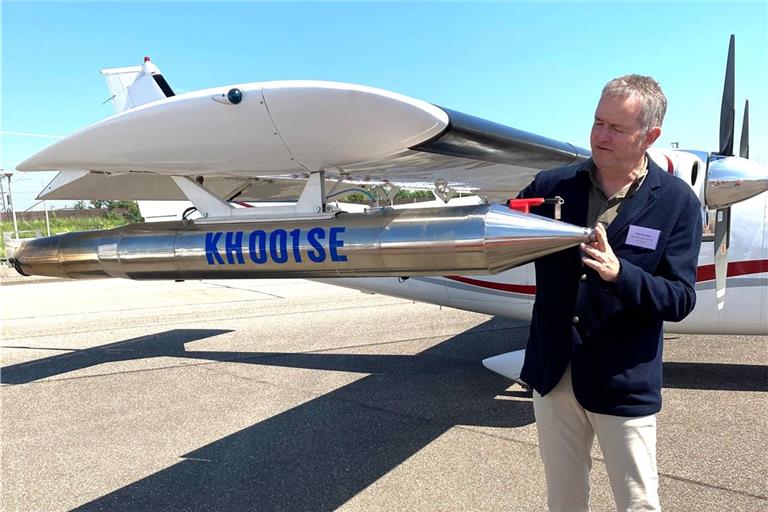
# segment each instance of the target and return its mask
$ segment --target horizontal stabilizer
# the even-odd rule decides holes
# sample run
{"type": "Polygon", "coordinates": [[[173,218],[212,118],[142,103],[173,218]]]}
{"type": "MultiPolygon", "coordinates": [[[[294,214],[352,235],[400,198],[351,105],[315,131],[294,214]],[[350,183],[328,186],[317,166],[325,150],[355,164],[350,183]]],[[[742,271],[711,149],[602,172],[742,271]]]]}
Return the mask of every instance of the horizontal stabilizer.
{"type": "Polygon", "coordinates": [[[521,373],[525,356],[525,350],[517,350],[492,357],[484,359],[482,362],[485,367],[494,372],[512,380],[520,384],[525,387],[529,387],[520,378],[521,373]]]}

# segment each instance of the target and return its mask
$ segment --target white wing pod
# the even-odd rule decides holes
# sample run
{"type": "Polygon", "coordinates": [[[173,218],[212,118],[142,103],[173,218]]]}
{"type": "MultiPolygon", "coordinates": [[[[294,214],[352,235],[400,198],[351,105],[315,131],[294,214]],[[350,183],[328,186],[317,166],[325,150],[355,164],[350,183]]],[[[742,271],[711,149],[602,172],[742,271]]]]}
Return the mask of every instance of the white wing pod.
{"type": "Polygon", "coordinates": [[[260,83],[204,90],[176,96],[144,105],[108,118],[79,131],[32,156],[16,168],[22,171],[36,171],[58,169],[78,169],[107,172],[143,171],[187,175],[195,174],[222,175],[271,171],[288,172],[302,170],[291,157],[278,135],[263,101],[260,83]],[[223,103],[213,100],[235,87],[242,91],[242,101],[237,104],[223,103]]]}
{"type": "Polygon", "coordinates": [[[83,129],[43,150],[17,166],[20,171],[71,169],[107,172],[145,171],[179,175],[229,176],[301,172],[374,160],[396,153],[439,134],[448,124],[448,115],[433,105],[385,91],[359,86],[326,82],[295,81],[240,85],[198,91],[154,102],[116,115],[83,129]],[[227,101],[227,92],[239,88],[243,99],[235,104],[227,101]]]}
{"type": "Polygon", "coordinates": [[[432,104],[383,90],[358,85],[329,82],[295,81],[265,82],[263,90],[268,107],[277,128],[294,157],[308,169],[317,170],[361,163],[384,158],[426,141],[440,134],[448,125],[448,114],[432,104]]]}

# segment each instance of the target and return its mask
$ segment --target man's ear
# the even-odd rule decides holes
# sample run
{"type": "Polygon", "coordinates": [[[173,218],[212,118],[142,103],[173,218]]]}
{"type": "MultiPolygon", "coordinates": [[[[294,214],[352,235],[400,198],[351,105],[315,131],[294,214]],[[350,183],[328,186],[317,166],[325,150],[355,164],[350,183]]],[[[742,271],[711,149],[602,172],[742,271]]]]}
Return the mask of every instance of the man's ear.
{"type": "Polygon", "coordinates": [[[648,149],[660,136],[662,132],[661,127],[654,127],[649,129],[645,136],[644,141],[645,149],[648,149]]]}

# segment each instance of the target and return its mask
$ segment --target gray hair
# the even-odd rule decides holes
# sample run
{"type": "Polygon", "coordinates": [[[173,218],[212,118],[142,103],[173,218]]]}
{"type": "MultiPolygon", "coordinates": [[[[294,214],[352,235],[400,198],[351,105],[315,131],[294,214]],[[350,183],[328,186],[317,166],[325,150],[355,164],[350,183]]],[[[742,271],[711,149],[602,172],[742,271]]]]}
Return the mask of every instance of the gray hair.
{"type": "Polygon", "coordinates": [[[641,110],[639,116],[640,124],[646,132],[656,126],[661,128],[667,107],[667,100],[659,84],[652,77],[633,74],[616,78],[608,82],[602,90],[602,96],[625,98],[635,95],[641,100],[641,110]]]}

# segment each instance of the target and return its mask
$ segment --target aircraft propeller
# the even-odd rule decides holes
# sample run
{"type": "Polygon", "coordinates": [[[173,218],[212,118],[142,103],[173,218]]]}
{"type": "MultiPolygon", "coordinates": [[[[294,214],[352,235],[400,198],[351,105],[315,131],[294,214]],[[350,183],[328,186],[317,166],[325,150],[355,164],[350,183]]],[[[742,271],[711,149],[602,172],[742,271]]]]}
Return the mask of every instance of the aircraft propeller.
{"type": "MultiPolygon", "coordinates": [[[[717,155],[726,156],[733,156],[733,151],[735,116],[735,61],[734,57],[735,43],[735,37],[731,34],[729,45],[723,94],[721,106],[720,123],[720,149],[717,155]]],[[[717,306],[719,310],[723,309],[725,296],[728,265],[728,251],[730,240],[730,219],[731,207],[727,206],[716,210],[715,238],[714,249],[717,306]]]]}
{"type": "Polygon", "coordinates": [[[749,100],[745,100],[744,114],[741,135],[739,156],[743,158],[749,158],[749,100]]]}
{"type": "Polygon", "coordinates": [[[768,169],[758,163],[749,161],[749,102],[745,103],[743,121],[738,158],[734,154],[735,94],[735,37],[731,34],[729,45],[722,102],[721,106],[719,152],[709,154],[707,165],[707,176],[705,192],[705,202],[707,207],[716,210],[714,244],[715,275],[717,304],[718,310],[722,310],[724,306],[728,268],[728,254],[730,239],[731,205],[748,199],[768,190],[768,169]]]}

